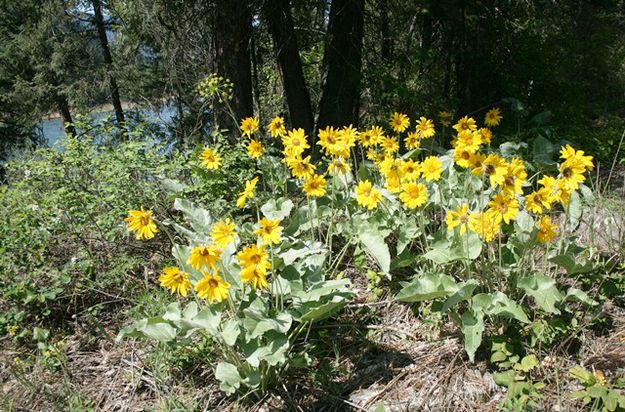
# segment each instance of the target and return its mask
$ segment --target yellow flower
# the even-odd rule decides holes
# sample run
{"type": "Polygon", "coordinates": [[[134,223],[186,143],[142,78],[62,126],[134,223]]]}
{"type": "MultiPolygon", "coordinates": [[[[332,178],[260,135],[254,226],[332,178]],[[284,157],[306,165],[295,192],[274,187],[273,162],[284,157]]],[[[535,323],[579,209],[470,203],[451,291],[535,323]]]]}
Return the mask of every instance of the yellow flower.
{"type": "Polygon", "coordinates": [[[301,179],[306,179],[314,174],[316,167],[310,163],[311,156],[304,157],[303,160],[301,156],[297,156],[295,157],[287,158],[286,161],[289,168],[294,177],[301,179]]]}
{"type": "Polygon", "coordinates": [[[384,138],[383,139],[381,143],[383,143],[381,145],[386,155],[390,155],[397,152],[399,149],[399,144],[397,139],[398,138],[389,136],[384,138]]]}
{"type": "Polygon", "coordinates": [[[244,247],[241,251],[237,253],[237,258],[239,262],[239,265],[243,267],[253,265],[259,266],[260,270],[266,272],[271,266],[271,265],[268,259],[268,255],[265,250],[264,246],[257,246],[256,244],[252,244],[252,245],[244,247]]]}
{"type": "Polygon", "coordinates": [[[216,268],[216,264],[220,259],[222,251],[214,245],[212,243],[211,245],[197,246],[192,249],[187,262],[189,264],[198,271],[205,267],[216,268]]]}
{"type": "Polygon", "coordinates": [[[222,302],[228,298],[229,294],[230,283],[223,280],[219,275],[217,270],[215,270],[214,274],[210,275],[205,271],[204,276],[200,281],[198,281],[194,288],[199,298],[208,300],[210,304],[222,302]]]}
{"type": "Polygon", "coordinates": [[[542,216],[537,223],[539,230],[537,233],[537,240],[542,244],[551,242],[557,235],[554,229],[557,229],[557,225],[553,224],[552,223],[549,216],[542,216]]]}
{"type": "Polygon", "coordinates": [[[283,137],[286,133],[286,129],[284,123],[284,118],[279,116],[275,116],[272,120],[269,125],[268,129],[272,137],[283,137]]]}
{"type": "Polygon", "coordinates": [[[240,126],[241,130],[245,136],[250,137],[259,127],[259,123],[258,119],[251,117],[249,117],[242,120],[240,126]]]}
{"type": "Polygon", "coordinates": [[[144,210],[142,206],[140,210],[130,210],[128,213],[128,217],[124,219],[127,223],[129,230],[136,232],[136,239],[139,240],[145,239],[145,240],[153,238],[159,230],[152,218],[153,210],[144,210]]]}
{"type": "Polygon", "coordinates": [[[423,178],[427,181],[436,181],[440,179],[442,172],[442,161],[435,156],[427,156],[421,163],[421,171],[423,178]]]}
{"type": "Polygon", "coordinates": [[[361,144],[366,147],[378,144],[384,136],[384,131],[382,127],[378,126],[374,126],[368,131],[371,137],[370,138],[370,145],[363,143],[363,140],[361,136],[361,144]]]}
{"type": "Polygon", "coordinates": [[[440,123],[445,127],[447,127],[449,126],[451,121],[452,115],[450,112],[444,111],[440,111],[438,114],[440,123]]]}
{"type": "Polygon", "coordinates": [[[587,170],[592,171],[594,167],[592,160],[594,158],[591,156],[585,156],[583,151],[577,151],[568,144],[560,150],[561,156],[559,156],[571,165],[575,165],[575,167],[582,167],[587,170]]]}
{"type": "Polygon", "coordinates": [[[460,226],[460,234],[463,235],[465,234],[468,223],[469,218],[468,213],[468,204],[462,204],[458,209],[448,211],[446,217],[446,222],[448,230],[454,230],[454,228],[460,226]]]}
{"type": "Polygon", "coordinates": [[[298,128],[289,131],[287,136],[283,137],[283,144],[285,147],[285,149],[290,156],[295,156],[300,155],[307,149],[311,146],[308,144],[306,135],[304,129],[298,128]]]}
{"type": "Polygon", "coordinates": [[[382,154],[377,152],[375,148],[371,147],[367,150],[366,155],[367,159],[368,159],[377,164],[379,162],[382,160],[382,154]]]}
{"type": "Polygon", "coordinates": [[[391,156],[386,156],[382,162],[380,162],[379,167],[380,171],[384,176],[386,181],[394,181],[398,186],[400,181],[403,177],[403,168],[404,162],[400,159],[395,158],[391,156]]]}
{"type": "Polygon", "coordinates": [[[230,218],[226,218],[225,220],[221,220],[212,226],[211,236],[214,244],[221,249],[225,249],[230,243],[234,242],[234,236],[236,235],[235,228],[235,224],[231,222],[230,218]]]}
{"type": "Polygon", "coordinates": [[[212,149],[207,147],[203,151],[201,155],[201,159],[202,163],[207,169],[212,170],[218,169],[221,164],[221,156],[212,149]]]}
{"type": "Polygon", "coordinates": [[[313,174],[304,181],[304,185],[303,189],[307,196],[312,197],[318,197],[323,196],[326,192],[326,182],[325,178],[321,175],[313,174]]]}
{"type": "Polygon", "coordinates": [[[395,132],[400,133],[404,131],[409,127],[410,123],[408,116],[402,113],[394,112],[391,116],[389,123],[391,127],[395,132]]]}
{"type": "MultiPolygon", "coordinates": [[[[244,247],[241,251],[237,253],[237,257],[239,265],[242,269],[241,274],[242,281],[246,283],[253,280],[259,280],[258,277],[262,274],[264,282],[261,283],[267,284],[265,277],[267,271],[271,268],[271,264],[268,259],[268,255],[263,246],[258,247],[258,246],[254,244],[248,247],[244,247]]],[[[258,287],[254,286],[255,290],[258,287]]]]}
{"type": "Polygon", "coordinates": [[[419,148],[421,144],[421,138],[417,132],[409,132],[404,139],[405,147],[411,150],[415,150],[419,148]]]}
{"type": "Polygon", "coordinates": [[[495,107],[491,109],[486,113],[484,122],[487,126],[491,127],[495,127],[499,125],[502,118],[500,109],[497,107],[495,107]]]}
{"type": "Polygon", "coordinates": [[[261,237],[263,243],[271,245],[278,244],[281,242],[281,234],[283,229],[280,225],[280,220],[270,220],[264,217],[258,222],[259,227],[254,233],[261,237]]]}
{"type": "Polygon", "coordinates": [[[518,202],[515,198],[509,197],[502,193],[498,193],[489,203],[490,209],[489,209],[498,220],[503,220],[507,225],[511,221],[516,219],[516,217],[519,212],[519,206],[518,202]]]}
{"type": "Polygon", "coordinates": [[[465,116],[459,120],[453,127],[457,132],[460,132],[464,130],[469,130],[473,131],[477,129],[476,123],[474,119],[467,116],[465,116]]]}
{"type": "Polygon", "coordinates": [[[504,184],[506,174],[508,170],[506,160],[495,154],[491,154],[483,159],[480,165],[475,167],[472,171],[475,175],[480,176],[484,175],[488,177],[490,182],[491,187],[496,187],[504,184]]]}
{"type": "Polygon", "coordinates": [[[488,144],[491,142],[492,138],[492,133],[490,129],[484,127],[479,129],[478,132],[480,134],[482,143],[488,144]]]}
{"type": "Polygon", "coordinates": [[[408,181],[413,181],[419,178],[421,171],[421,167],[419,163],[410,159],[403,162],[401,166],[401,176],[403,180],[408,181]]]}
{"type": "Polygon", "coordinates": [[[244,207],[248,199],[254,198],[254,190],[258,181],[259,177],[254,177],[253,179],[246,181],[245,185],[245,189],[240,193],[236,202],[237,207],[242,208],[244,207]]]}
{"type": "Polygon", "coordinates": [[[268,288],[268,283],[266,277],[266,272],[262,272],[258,267],[254,266],[247,266],[242,269],[240,273],[241,281],[244,283],[250,284],[256,290],[262,290],[268,288]]]}
{"type": "Polygon", "coordinates": [[[341,158],[339,157],[337,158],[333,158],[330,162],[328,166],[328,173],[335,176],[338,175],[346,176],[350,171],[350,165],[341,158]]]}
{"type": "Polygon", "coordinates": [[[399,196],[402,202],[406,208],[413,209],[422,206],[426,202],[428,197],[427,190],[424,184],[420,183],[408,182],[410,183],[404,183],[401,187],[402,191],[399,196]]]}
{"type": "Polygon", "coordinates": [[[509,196],[513,196],[517,194],[522,194],[523,192],[522,186],[526,182],[527,174],[523,161],[517,158],[513,158],[511,163],[507,164],[507,169],[502,186],[502,190],[505,195],[509,196]]]}
{"type": "Polygon", "coordinates": [[[419,120],[417,121],[416,128],[422,138],[429,138],[435,136],[435,129],[433,121],[421,116],[419,120]]]}
{"type": "Polygon", "coordinates": [[[360,144],[364,147],[369,147],[377,144],[384,135],[382,128],[378,126],[374,126],[374,127],[359,134],[359,140],[360,144]]]}
{"type": "Polygon", "coordinates": [[[255,139],[251,139],[248,144],[247,149],[248,155],[252,158],[256,159],[260,158],[263,154],[264,153],[264,149],[261,142],[260,141],[255,139]]]}
{"type": "Polygon", "coordinates": [[[476,153],[479,149],[482,142],[480,133],[476,131],[470,130],[463,130],[458,133],[457,137],[454,141],[454,148],[464,150],[470,153],[476,153]]]}
{"type": "Polygon", "coordinates": [[[585,178],[584,174],[585,170],[584,166],[580,163],[572,162],[568,159],[559,166],[560,174],[560,179],[563,183],[567,191],[570,192],[577,190],[579,188],[579,184],[584,182],[585,178]]]}
{"type": "Polygon", "coordinates": [[[454,148],[454,160],[457,165],[464,168],[468,168],[472,166],[471,159],[472,153],[466,150],[460,148],[456,148],[455,150],[454,148]]]}
{"type": "Polygon", "coordinates": [[[485,212],[473,213],[469,215],[469,221],[468,225],[470,229],[486,242],[490,242],[495,239],[500,229],[500,221],[490,209],[485,212]]]}
{"type": "Polygon", "coordinates": [[[325,129],[320,129],[318,132],[318,139],[317,144],[321,146],[326,154],[330,155],[334,155],[335,151],[342,151],[342,143],[339,136],[338,130],[328,125],[325,129]]]}
{"type": "Polygon", "coordinates": [[[543,213],[543,208],[548,210],[551,209],[551,203],[553,197],[549,189],[543,187],[540,189],[525,196],[525,209],[533,213],[539,214],[543,213]]]}
{"type": "Polygon", "coordinates": [[[181,271],[176,267],[165,267],[162,273],[159,278],[160,284],[161,286],[171,290],[171,294],[177,293],[185,298],[191,287],[191,283],[188,278],[189,277],[188,273],[181,271]]]}
{"type": "Polygon", "coordinates": [[[377,207],[382,198],[381,193],[375,188],[373,186],[371,182],[366,180],[359,183],[356,189],[356,198],[358,204],[371,210],[377,207]]]}

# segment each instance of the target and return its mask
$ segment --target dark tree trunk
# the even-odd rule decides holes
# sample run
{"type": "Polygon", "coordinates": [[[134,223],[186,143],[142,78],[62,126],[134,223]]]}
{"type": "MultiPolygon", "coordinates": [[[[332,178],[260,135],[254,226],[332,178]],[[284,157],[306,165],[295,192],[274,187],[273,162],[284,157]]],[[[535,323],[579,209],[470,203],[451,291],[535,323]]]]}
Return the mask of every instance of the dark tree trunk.
{"type": "Polygon", "coordinates": [[[221,105],[216,108],[215,120],[218,127],[228,129],[238,135],[239,131],[238,123],[241,118],[251,116],[253,112],[252,81],[250,55],[250,46],[252,23],[248,1],[216,0],[214,12],[214,42],[216,71],[220,75],[227,78],[234,83],[234,96],[229,105],[233,111],[232,116],[225,105],[221,105]]]}
{"type": "Polygon", "coordinates": [[[264,2],[263,13],[267,22],[272,37],[274,48],[282,79],[288,107],[290,120],[293,127],[305,129],[309,135],[313,132],[314,121],[309,92],[304,78],[300,56],[293,25],[289,0],[273,0],[264,2]]]}
{"type": "Polygon", "coordinates": [[[61,94],[57,94],[56,98],[56,102],[61,118],[63,125],[65,133],[69,136],[76,136],[76,130],[73,121],[67,97],[61,94]]]}
{"type": "Polygon", "coordinates": [[[390,60],[392,53],[392,36],[390,35],[389,24],[389,19],[388,0],[381,0],[378,5],[380,12],[380,17],[379,24],[380,34],[382,38],[381,45],[381,55],[382,59],[386,61],[390,60]]]}
{"type": "Polygon", "coordinates": [[[324,55],[324,78],[322,84],[322,95],[320,100],[317,127],[322,128],[329,125],[336,126],[342,126],[352,124],[356,126],[358,122],[358,116],[360,92],[364,14],[364,0],[332,0],[326,44],[324,55]]]}
{"type": "Polygon", "coordinates": [[[116,116],[117,122],[123,133],[125,132],[125,118],[120,98],[118,86],[113,73],[113,62],[107,37],[104,22],[101,4],[100,0],[92,0],[96,25],[105,63],[108,67],[108,71],[107,75],[108,79],[112,102],[116,116]]]}

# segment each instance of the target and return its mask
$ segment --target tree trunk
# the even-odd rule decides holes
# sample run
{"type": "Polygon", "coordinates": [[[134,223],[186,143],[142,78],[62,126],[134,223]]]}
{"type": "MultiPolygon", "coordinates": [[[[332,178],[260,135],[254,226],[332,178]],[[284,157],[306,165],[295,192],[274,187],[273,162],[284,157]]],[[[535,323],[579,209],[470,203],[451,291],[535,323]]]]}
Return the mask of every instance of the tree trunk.
{"type": "Polygon", "coordinates": [[[352,125],[357,126],[359,105],[362,58],[363,29],[364,21],[364,0],[332,0],[326,44],[324,55],[324,78],[322,84],[322,95],[320,100],[317,127],[322,128],[329,125],[336,126],[352,125]]]}
{"type": "Polygon", "coordinates": [[[313,133],[314,121],[309,92],[305,81],[291,14],[289,0],[273,0],[264,2],[263,11],[272,37],[274,49],[278,63],[288,106],[290,120],[293,127],[302,128],[309,134],[313,133]]]}
{"type": "Polygon", "coordinates": [[[64,130],[68,137],[71,136],[76,136],[76,131],[71,114],[67,97],[61,94],[57,94],[56,99],[57,106],[60,114],[64,129],[64,130]]]}
{"type": "Polygon", "coordinates": [[[388,0],[382,0],[377,4],[380,11],[379,30],[382,38],[381,45],[381,56],[384,61],[390,60],[392,53],[392,37],[390,33],[389,24],[389,19],[388,0]]]}
{"type": "Polygon", "coordinates": [[[113,62],[107,37],[104,22],[101,4],[100,0],[92,0],[96,25],[105,63],[108,69],[107,75],[108,79],[112,102],[115,111],[117,122],[124,136],[125,133],[125,118],[120,98],[118,86],[113,73],[113,62]]]}
{"type": "Polygon", "coordinates": [[[218,127],[228,129],[234,132],[233,136],[240,133],[238,125],[240,119],[253,115],[252,81],[250,55],[250,44],[252,24],[248,1],[216,0],[214,12],[214,42],[216,71],[220,75],[227,78],[234,83],[233,98],[230,103],[233,114],[229,113],[227,106],[223,105],[216,106],[215,121],[218,127]]]}

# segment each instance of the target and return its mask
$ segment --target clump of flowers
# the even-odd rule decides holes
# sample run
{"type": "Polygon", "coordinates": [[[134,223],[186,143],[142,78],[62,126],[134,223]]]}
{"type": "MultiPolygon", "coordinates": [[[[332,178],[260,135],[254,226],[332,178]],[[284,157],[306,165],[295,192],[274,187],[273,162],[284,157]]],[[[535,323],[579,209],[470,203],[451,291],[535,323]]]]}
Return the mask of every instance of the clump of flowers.
{"type": "MultiPolygon", "coordinates": [[[[183,210],[195,230],[179,231],[190,243],[173,247],[178,266],[165,267],[160,284],[183,298],[192,291],[207,306],[175,311],[162,319],[184,336],[192,328],[204,328],[225,347],[237,349],[224,351],[224,360],[215,369],[223,390],[230,393],[244,387],[254,390],[276,380],[293,344],[306,324],[335,314],[350,298],[349,281],[339,278],[349,252],[368,254],[379,272],[389,275],[395,267],[411,267],[417,274],[403,285],[396,299],[409,302],[440,300],[441,314],[450,314],[465,336],[465,348],[471,361],[481,341],[485,318],[500,316],[528,325],[528,302],[520,303],[520,297],[530,296],[538,309],[554,313],[556,303],[564,304],[563,296],[554,286],[545,302],[545,284],[553,285],[549,276],[527,270],[528,263],[538,256],[558,262],[568,262],[559,256],[566,252],[566,222],[572,222],[568,209],[580,201],[578,193],[593,167],[592,158],[566,144],[561,150],[556,173],[538,173],[532,178],[520,154],[505,155],[492,145],[496,140],[494,129],[504,120],[498,107],[486,112],[483,127],[471,116],[454,117],[450,112],[439,112],[437,121],[421,115],[413,123],[407,115],[396,111],[390,117],[387,127],[376,125],[360,130],[350,125],[338,128],[330,126],[318,130],[315,148],[302,128],[289,129],[279,115],[262,127],[256,117],[241,119],[240,127],[246,153],[259,165],[255,178],[242,183],[236,202],[241,214],[237,223],[230,216],[206,223],[196,219],[207,214],[200,210],[183,210]],[[433,148],[439,138],[452,132],[450,149],[433,148]],[[344,245],[337,255],[332,246],[344,245]]],[[[133,229],[146,239],[159,230],[150,225],[152,212],[131,211],[133,229]]],[[[219,153],[207,147],[201,156],[204,167],[219,168],[219,153]]],[[[148,334],[141,323],[126,333],[148,334]]]]}

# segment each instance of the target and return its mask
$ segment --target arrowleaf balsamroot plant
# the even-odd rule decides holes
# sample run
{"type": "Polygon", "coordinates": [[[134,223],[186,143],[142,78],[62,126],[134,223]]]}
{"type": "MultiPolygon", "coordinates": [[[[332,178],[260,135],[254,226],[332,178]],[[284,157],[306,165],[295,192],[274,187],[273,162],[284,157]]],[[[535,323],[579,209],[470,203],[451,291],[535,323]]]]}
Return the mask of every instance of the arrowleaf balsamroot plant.
{"type": "MultiPolygon", "coordinates": [[[[441,112],[437,123],[423,116],[414,122],[404,113],[392,113],[387,130],[378,125],[362,131],[352,127],[319,129],[315,149],[303,129],[287,129],[281,116],[273,119],[263,134],[258,118],[242,119],[243,149],[257,162],[257,175],[242,184],[236,204],[243,214],[216,219],[189,200],[177,199],[173,207],[184,215],[188,227],[154,217],[160,229],[154,228],[150,211],[130,211],[129,226],[140,239],[174,231],[172,253],[177,265],[164,268],[159,282],[177,298],[162,316],[141,320],[121,331],[120,336],[146,336],[170,344],[190,344],[193,332],[210,335],[221,359],[214,370],[222,391],[260,394],[278,381],[286,369],[311,362],[304,337],[311,324],[334,315],[353,297],[349,280],[342,276],[352,250],[369,255],[379,271],[389,279],[403,278],[395,299],[405,302],[432,302],[431,308],[450,318],[462,332],[468,357],[473,361],[485,331],[510,327],[531,330],[532,321],[567,309],[569,300],[590,304],[594,303],[582,290],[556,283],[555,272],[564,270],[571,275],[587,269],[583,262],[585,251],[570,238],[580,218],[582,199],[592,194],[584,184],[587,172],[593,169],[592,157],[567,145],[560,149],[560,163],[552,165],[543,173],[508,151],[492,147],[493,130],[503,120],[498,107],[487,111],[482,128],[474,118],[463,116],[452,126],[450,113],[441,112]],[[435,146],[436,134],[451,134],[451,150],[435,146]]],[[[206,146],[200,157],[206,169],[219,168],[219,150],[206,146]]]]}

